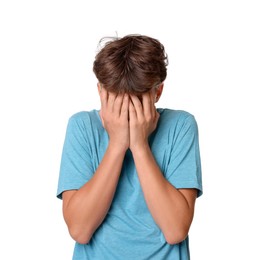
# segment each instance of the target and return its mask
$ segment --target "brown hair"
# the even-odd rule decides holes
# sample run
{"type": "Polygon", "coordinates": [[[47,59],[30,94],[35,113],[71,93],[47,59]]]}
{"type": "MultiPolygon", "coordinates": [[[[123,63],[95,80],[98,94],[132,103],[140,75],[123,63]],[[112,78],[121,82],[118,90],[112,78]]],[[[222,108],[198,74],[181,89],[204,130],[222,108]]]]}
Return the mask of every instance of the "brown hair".
{"type": "Polygon", "coordinates": [[[105,45],[96,56],[93,66],[93,70],[99,82],[107,91],[115,93],[124,92],[135,94],[140,94],[148,91],[161,83],[165,80],[167,73],[166,67],[168,64],[167,54],[165,53],[164,46],[157,40],[150,37],[139,35],[128,35],[122,38],[114,38],[105,44],[105,45]]]}

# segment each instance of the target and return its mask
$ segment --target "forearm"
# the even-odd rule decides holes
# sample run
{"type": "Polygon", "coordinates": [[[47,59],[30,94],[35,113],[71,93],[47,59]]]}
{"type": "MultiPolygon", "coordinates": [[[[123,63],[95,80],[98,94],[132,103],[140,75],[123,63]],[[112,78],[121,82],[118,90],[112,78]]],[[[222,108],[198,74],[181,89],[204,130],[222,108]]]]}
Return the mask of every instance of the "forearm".
{"type": "Polygon", "coordinates": [[[168,243],[174,244],[179,242],[186,238],[193,216],[193,207],[191,207],[183,194],[167,181],[164,177],[152,154],[151,150],[148,145],[140,147],[133,152],[134,161],[147,205],[155,221],[162,231],[168,243]]]}
{"type": "Polygon", "coordinates": [[[116,149],[110,144],[100,164],[92,178],[92,179],[73,194],[66,205],[64,205],[64,217],[73,238],[80,243],[87,243],[90,239],[97,228],[101,224],[107,213],[111,204],[116,188],[120,174],[125,153],[116,149]]]}

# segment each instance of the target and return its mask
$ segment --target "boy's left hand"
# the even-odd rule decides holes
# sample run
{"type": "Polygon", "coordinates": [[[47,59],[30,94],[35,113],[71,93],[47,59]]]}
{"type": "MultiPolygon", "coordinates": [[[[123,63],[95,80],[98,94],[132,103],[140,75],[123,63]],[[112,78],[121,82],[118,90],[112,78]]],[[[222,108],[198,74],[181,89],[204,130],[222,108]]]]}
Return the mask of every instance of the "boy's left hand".
{"type": "Polygon", "coordinates": [[[143,94],[142,97],[142,103],[137,96],[131,95],[131,100],[129,103],[129,117],[130,139],[130,148],[132,152],[136,149],[142,148],[148,144],[148,137],[156,128],[160,114],[158,113],[154,104],[154,93],[151,91],[143,94]]]}

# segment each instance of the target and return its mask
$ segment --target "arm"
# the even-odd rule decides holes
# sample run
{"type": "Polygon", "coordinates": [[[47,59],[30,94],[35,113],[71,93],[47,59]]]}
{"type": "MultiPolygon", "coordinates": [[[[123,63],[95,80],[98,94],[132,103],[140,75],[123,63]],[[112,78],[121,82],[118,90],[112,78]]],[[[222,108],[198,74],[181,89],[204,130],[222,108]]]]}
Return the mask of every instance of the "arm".
{"type": "Polygon", "coordinates": [[[166,241],[170,244],[175,244],[184,240],[188,233],[193,217],[195,201],[197,194],[196,189],[184,189],[178,190],[165,179],[153,156],[148,143],[148,136],[156,127],[159,116],[152,101],[153,99],[150,92],[150,94],[143,94],[143,105],[136,97],[131,96],[132,101],[129,106],[130,118],[130,148],[132,152],[139,179],[141,184],[146,202],[151,213],[154,219],[164,234],[166,241]]]}
{"type": "Polygon", "coordinates": [[[147,205],[154,219],[164,234],[166,241],[170,244],[175,244],[184,240],[188,234],[189,228],[191,224],[193,216],[195,200],[198,192],[194,189],[186,189],[178,190],[167,181],[164,177],[155,161],[150,149],[148,145],[141,148],[133,151],[133,155],[138,175],[140,181],[147,205]]]}
{"type": "Polygon", "coordinates": [[[84,185],[79,190],[63,191],[63,215],[71,236],[78,242],[83,244],[88,243],[95,231],[105,218],[111,204],[118,182],[125,153],[129,145],[128,128],[128,97],[118,96],[110,95],[104,90],[102,90],[101,97],[101,115],[103,124],[109,135],[109,144],[105,154],[99,166],[93,176],[91,180],[84,185]]]}

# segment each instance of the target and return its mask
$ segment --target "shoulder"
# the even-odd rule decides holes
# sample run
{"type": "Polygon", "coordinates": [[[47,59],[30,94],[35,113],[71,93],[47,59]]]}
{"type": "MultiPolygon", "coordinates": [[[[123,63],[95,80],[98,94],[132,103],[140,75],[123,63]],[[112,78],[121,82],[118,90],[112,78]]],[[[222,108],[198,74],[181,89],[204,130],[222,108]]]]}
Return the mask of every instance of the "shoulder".
{"type": "Polygon", "coordinates": [[[186,111],[182,110],[165,109],[159,108],[158,111],[160,114],[160,120],[163,125],[167,125],[173,127],[180,127],[185,125],[196,126],[197,124],[194,115],[186,111]]]}
{"type": "Polygon", "coordinates": [[[95,110],[91,110],[93,111],[83,111],[77,112],[71,115],[69,118],[70,121],[81,121],[88,120],[91,115],[92,114],[93,114],[95,110]]]}
{"type": "Polygon", "coordinates": [[[88,121],[97,121],[99,120],[98,115],[98,111],[96,110],[92,110],[90,111],[81,111],[71,115],[69,118],[69,122],[70,122],[81,124],[85,124],[90,122],[88,121]]]}
{"type": "Polygon", "coordinates": [[[172,140],[178,140],[183,138],[181,137],[193,138],[197,136],[198,136],[198,128],[196,120],[193,114],[183,110],[162,109],[158,109],[160,116],[157,128],[157,132],[156,132],[159,136],[163,136],[171,139],[172,140]]]}
{"type": "Polygon", "coordinates": [[[71,115],[69,118],[68,123],[68,129],[72,130],[73,131],[84,131],[84,132],[89,130],[92,129],[93,126],[97,126],[100,124],[100,120],[99,115],[97,110],[93,110],[89,111],[81,111],[71,115]]]}

